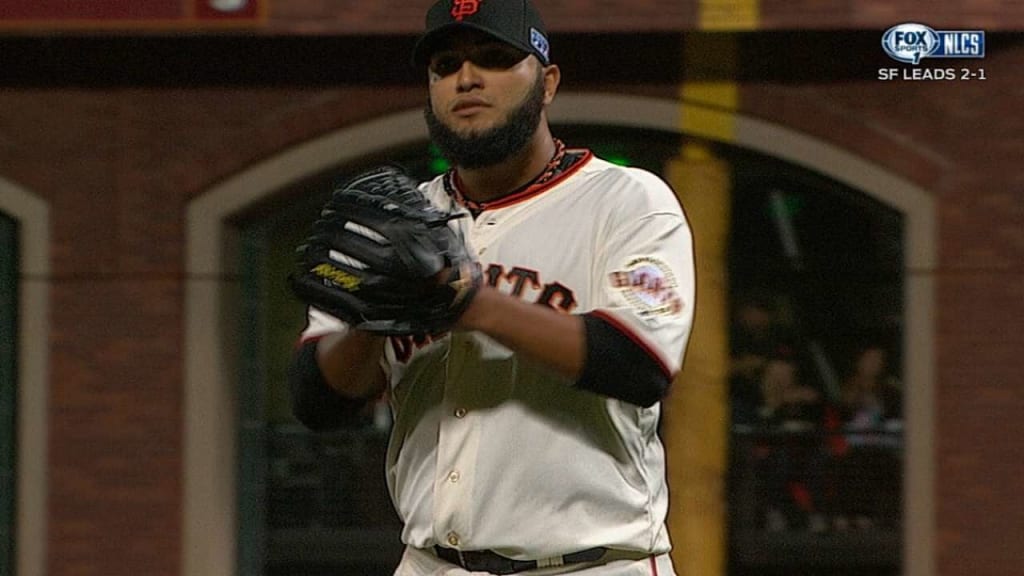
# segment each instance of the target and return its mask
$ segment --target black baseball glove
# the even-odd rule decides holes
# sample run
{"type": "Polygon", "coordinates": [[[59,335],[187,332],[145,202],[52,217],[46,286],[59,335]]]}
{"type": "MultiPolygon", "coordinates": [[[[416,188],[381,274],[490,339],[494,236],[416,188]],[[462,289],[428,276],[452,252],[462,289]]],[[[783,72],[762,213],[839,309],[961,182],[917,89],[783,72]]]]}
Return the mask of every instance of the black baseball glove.
{"type": "Polygon", "coordinates": [[[313,226],[311,236],[298,249],[298,270],[289,277],[292,290],[301,300],[338,318],[358,329],[386,335],[425,335],[441,333],[450,329],[468,306],[481,283],[480,268],[469,255],[460,239],[447,223],[457,216],[438,211],[418,189],[416,183],[398,169],[388,166],[361,174],[335,190],[313,226]]]}

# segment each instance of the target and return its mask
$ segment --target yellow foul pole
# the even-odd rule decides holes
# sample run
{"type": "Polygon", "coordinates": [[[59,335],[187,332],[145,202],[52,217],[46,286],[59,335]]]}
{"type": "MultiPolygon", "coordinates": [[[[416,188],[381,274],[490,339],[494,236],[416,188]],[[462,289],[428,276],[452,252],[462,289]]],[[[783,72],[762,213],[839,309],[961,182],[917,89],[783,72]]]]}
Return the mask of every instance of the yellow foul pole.
{"type": "MultiPolygon", "coordinates": [[[[673,560],[679,576],[726,576],[727,539],[726,483],[728,443],[728,339],[729,313],[727,255],[731,202],[730,164],[717,156],[712,141],[729,143],[734,140],[738,90],[734,80],[737,56],[737,37],[733,34],[694,34],[688,35],[684,52],[684,70],[687,79],[680,88],[680,130],[688,136],[678,156],[667,163],[666,176],[682,201],[694,233],[697,280],[696,316],[684,366],[665,405],[665,419],[662,431],[667,449],[671,503],[668,525],[674,545],[673,560]]],[[[707,31],[756,29],[760,9],[756,0],[701,0],[700,26],[707,31]]]]}

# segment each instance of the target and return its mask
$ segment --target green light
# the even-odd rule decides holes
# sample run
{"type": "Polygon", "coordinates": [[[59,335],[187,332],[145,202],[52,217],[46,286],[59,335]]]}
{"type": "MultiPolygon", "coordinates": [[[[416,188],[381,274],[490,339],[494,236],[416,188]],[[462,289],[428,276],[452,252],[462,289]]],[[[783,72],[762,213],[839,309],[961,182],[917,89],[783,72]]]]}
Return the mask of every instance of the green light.
{"type": "Polygon", "coordinates": [[[431,159],[429,166],[430,170],[436,175],[441,174],[447,171],[450,167],[450,163],[446,159],[437,157],[431,159]]]}
{"type": "Polygon", "coordinates": [[[436,175],[443,173],[449,170],[451,167],[450,163],[444,158],[436,144],[430,143],[428,149],[429,157],[430,155],[429,169],[436,175]]]}
{"type": "Polygon", "coordinates": [[[630,159],[623,156],[615,155],[602,155],[601,157],[613,164],[621,166],[631,166],[632,162],[630,159]]]}

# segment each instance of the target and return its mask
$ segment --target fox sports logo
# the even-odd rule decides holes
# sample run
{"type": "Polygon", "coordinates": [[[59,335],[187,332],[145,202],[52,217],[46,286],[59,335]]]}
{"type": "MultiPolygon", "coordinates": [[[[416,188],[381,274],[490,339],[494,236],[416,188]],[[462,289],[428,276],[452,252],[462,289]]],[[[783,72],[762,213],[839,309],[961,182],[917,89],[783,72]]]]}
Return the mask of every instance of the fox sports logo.
{"type": "Polygon", "coordinates": [[[917,23],[904,23],[892,27],[885,32],[882,38],[882,46],[885,52],[892,58],[898,61],[909,63],[918,64],[922,58],[927,57],[935,52],[939,46],[939,36],[936,31],[928,26],[917,23]]]}

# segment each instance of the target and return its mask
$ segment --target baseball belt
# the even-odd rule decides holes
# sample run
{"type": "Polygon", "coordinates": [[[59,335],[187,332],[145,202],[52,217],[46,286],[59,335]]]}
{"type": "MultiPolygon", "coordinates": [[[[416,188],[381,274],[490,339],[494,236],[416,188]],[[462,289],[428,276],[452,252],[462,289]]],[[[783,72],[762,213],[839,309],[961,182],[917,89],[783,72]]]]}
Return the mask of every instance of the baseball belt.
{"type": "Polygon", "coordinates": [[[593,548],[557,557],[538,560],[516,560],[505,557],[489,550],[479,551],[460,551],[435,545],[434,550],[439,558],[473,572],[484,572],[499,575],[506,575],[541,568],[596,561],[601,559],[608,550],[602,547],[593,548]]]}

